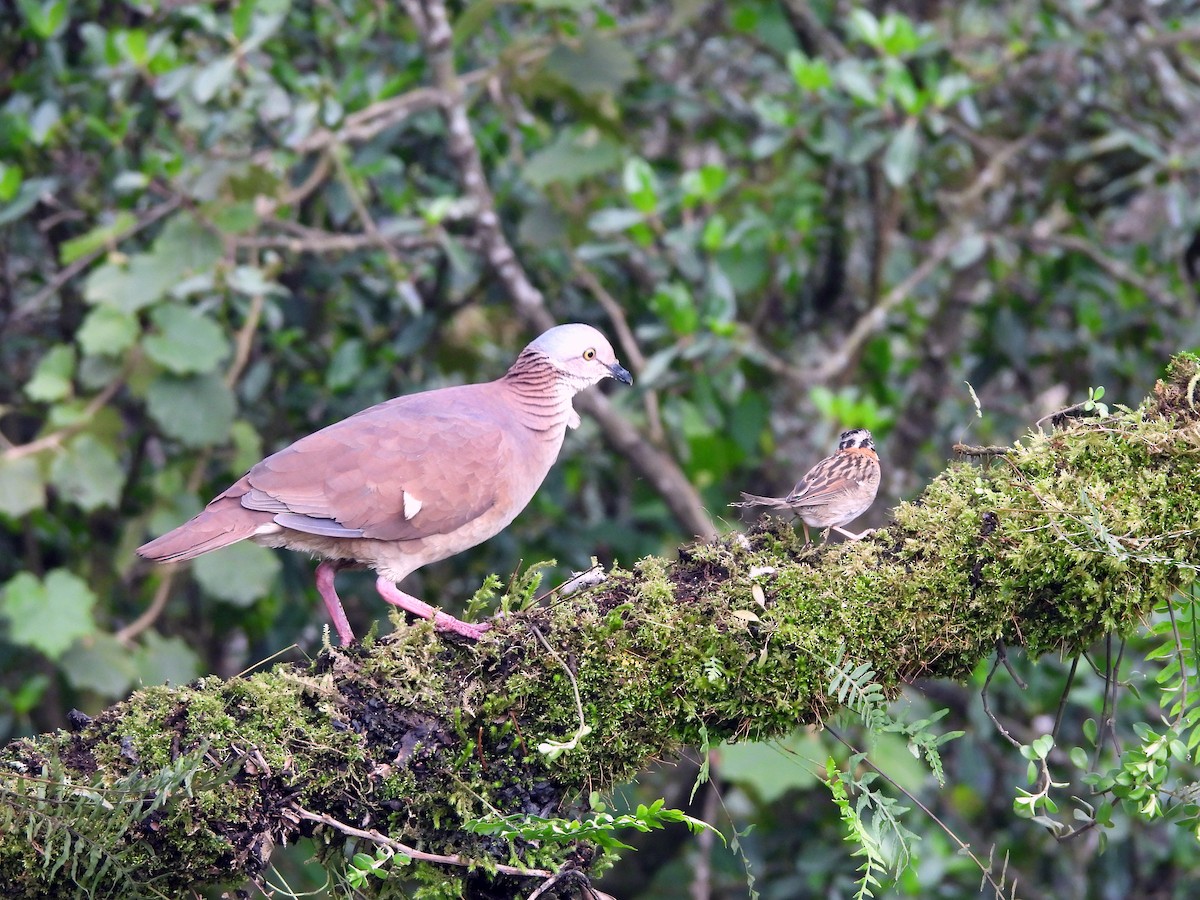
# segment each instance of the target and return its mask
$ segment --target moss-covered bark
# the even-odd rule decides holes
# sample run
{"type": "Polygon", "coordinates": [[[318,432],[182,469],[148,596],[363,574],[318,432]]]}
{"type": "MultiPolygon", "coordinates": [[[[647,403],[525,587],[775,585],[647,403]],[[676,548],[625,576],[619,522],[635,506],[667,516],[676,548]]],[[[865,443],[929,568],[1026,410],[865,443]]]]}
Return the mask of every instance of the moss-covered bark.
{"type": "Polygon", "coordinates": [[[301,810],[380,831],[421,850],[478,859],[479,870],[423,864],[409,869],[432,885],[431,896],[507,897],[530,891],[528,879],[485,871],[494,863],[557,868],[571,848],[516,846],[462,832],[461,821],[485,812],[562,814],[594,787],[629,778],[648,762],[701,739],[773,737],[828,714],[826,667],[841,647],[854,660],[870,660],[890,690],[915,677],[961,678],[1001,640],[1033,652],[1079,650],[1107,629],[1126,630],[1192,573],[1163,560],[1195,560],[1200,516],[1200,429],[1196,407],[1197,360],[1180,356],[1142,409],[1033,436],[985,465],[955,462],[915,501],[896,508],[892,525],[860,543],[805,547],[786,523],[681,550],[678,562],[647,558],[596,588],[502,617],[478,645],[440,637],[423,624],[364,645],[327,651],[309,668],[285,666],[227,682],[206,678],[184,688],[147,688],[72,732],[13,742],[0,757],[7,808],[0,813],[0,894],[6,897],[66,897],[88,882],[95,897],[175,896],[188,887],[237,883],[262,871],[275,845],[318,830],[333,866],[342,869],[343,833],[303,817],[301,810]],[[576,685],[590,735],[552,762],[535,748],[544,740],[567,740],[577,729],[576,685]],[[549,654],[530,629],[536,626],[558,655],[549,654]]]}

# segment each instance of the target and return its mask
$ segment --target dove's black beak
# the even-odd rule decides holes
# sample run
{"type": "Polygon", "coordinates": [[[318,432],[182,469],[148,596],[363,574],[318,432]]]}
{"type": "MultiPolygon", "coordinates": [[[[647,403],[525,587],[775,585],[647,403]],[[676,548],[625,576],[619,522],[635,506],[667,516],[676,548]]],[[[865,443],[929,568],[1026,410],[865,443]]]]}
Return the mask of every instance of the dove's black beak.
{"type": "Polygon", "coordinates": [[[609,370],[612,376],[619,381],[627,385],[633,385],[633,378],[629,371],[619,364],[615,362],[609,366],[609,370]]]}

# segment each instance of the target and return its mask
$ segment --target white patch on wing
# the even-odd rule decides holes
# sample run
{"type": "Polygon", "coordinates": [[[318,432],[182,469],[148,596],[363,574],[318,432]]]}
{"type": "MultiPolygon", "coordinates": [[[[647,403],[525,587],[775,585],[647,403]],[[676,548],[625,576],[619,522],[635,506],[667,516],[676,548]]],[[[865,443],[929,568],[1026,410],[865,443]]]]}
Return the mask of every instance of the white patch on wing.
{"type": "Polygon", "coordinates": [[[276,534],[284,530],[281,526],[273,522],[269,523],[265,523],[257,527],[253,533],[255,535],[261,535],[276,534]]]}
{"type": "Polygon", "coordinates": [[[407,492],[403,493],[403,515],[406,520],[410,520],[418,514],[424,503],[407,492]]]}

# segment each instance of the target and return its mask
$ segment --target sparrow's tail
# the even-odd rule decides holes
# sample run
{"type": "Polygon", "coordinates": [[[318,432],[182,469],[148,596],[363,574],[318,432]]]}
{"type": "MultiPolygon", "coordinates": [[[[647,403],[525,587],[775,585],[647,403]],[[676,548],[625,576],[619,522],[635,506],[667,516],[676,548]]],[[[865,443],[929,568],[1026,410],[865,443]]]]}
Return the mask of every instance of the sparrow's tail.
{"type": "Polygon", "coordinates": [[[732,507],[751,507],[760,506],[772,509],[780,510],[791,509],[790,503],[786,502],[786,498],[767,497],[741,492],[743,501],[729,504],[732,507]]]}

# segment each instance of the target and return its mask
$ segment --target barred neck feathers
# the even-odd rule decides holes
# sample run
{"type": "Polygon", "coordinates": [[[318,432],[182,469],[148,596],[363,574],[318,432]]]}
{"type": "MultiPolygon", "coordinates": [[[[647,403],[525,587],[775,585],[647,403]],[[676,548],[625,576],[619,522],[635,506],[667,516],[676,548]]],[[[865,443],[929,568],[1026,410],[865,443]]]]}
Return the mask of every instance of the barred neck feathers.
{"type": "Polygon", "coordinates": [[[587,386],[586,382],[575,384],[576,379],[555,367],[543,353],[527,347],[518,357],[500,381],[510,395],[519,420],[527,427],[549,439],[561,439],[567,425],[575,415],[570,401],[577,391],[587,386]]]}

